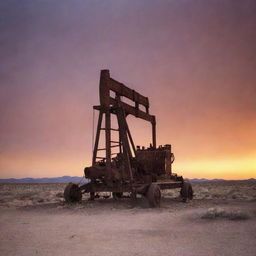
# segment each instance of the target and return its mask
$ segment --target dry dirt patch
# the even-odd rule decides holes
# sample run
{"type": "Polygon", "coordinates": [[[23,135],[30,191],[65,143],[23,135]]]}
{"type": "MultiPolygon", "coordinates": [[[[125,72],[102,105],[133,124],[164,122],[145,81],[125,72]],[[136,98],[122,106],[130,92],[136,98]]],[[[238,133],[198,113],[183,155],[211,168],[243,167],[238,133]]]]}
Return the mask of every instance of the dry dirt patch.
{"type": "Polygon", "coordinates": [[[81,204],[68,205],[63,202],[62,194],[66,184],[0,184],[0,254],[8,256],[14,255],[25,256],[39,255],[43,256],[58,255],[123,256],[179,255],[194,256],[217,255],[227,256],[234,255],[250,256],[255,255],[256,225],[255,190],[251,184],[241,184],[241,188],[236,184],[194,183],[195,200],[185,204],[178,199],[179,191],[163,191],[162,207],[158,209],[146,208],[144,198],[139,198],[135,206],[129,198],[116,201],[111,198],[107,199],[101,198],[91,203],[85,196],[81,204]],[[230,221],[225,218],[205,219],[200,218],[208,208],[222,207],[226,212],[236,210],[250,213],[251,218],[245,221],[230,221]],[[240,199],[234,199],[231,193],[242,193],[240,199]]]}

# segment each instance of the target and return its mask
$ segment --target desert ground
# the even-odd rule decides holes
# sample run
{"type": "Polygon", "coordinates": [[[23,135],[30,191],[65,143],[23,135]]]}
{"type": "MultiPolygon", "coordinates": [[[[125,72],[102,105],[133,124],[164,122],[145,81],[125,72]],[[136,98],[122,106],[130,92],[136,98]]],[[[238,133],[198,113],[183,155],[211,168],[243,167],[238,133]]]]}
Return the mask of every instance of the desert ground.
{"type": "Polygon", "coordinates": [[[114,200],[109,193],[100,194],[100,198],[93,201],[88,201],[88,197],[84,195],[82,202],[70,205],[65,203],[63,197],[63,191],[66,184],[0,184],[0,255],[17,255],[21,256],[38,255],[102,255],[106,256],[159,255],[187,256],[194,255],[198,256],[227,255],[256,255],[256,181],[228,181],[208,182],[193,182],[194,199],[186,203],[181,202],[179,195],[179,190],[170,190],[162,192],[162,203],[160,208],[148,208],[147,201],[142,197],[135,202],[128,198],[114,200]]]}

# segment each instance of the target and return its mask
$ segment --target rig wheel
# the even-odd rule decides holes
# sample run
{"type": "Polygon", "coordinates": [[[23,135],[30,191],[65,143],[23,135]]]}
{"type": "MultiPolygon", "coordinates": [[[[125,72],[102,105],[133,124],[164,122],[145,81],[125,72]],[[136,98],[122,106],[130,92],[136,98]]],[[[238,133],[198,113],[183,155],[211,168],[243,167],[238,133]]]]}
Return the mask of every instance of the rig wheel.
{"type": "Polygon", "coordinates": [[[156,184],[151,184],[148,188],[146,195],[150,207],[155,208],[160,207],[161,197],[161,191],[158,185],[156,184]]]}
{"type": "Polygon", "coordinates": [[[181,189],[180,194],[182,198],[183,202],[187,202],[188,200],[192,200],[193,198],[193,191],[192,186],[188,181],[184,181],[181,189]]]}
{"type": "Polygon", "coordinates": [[[72,203],[81,201],[82,197],[82,194],[80,190],[78,185],[73,183],[69,183],[66,187],[64,191],[64,197],[66,202],[68,203],[72,203]]]}
{"type": "Polygon", "coordinates": [[[112,192],[112,195],[115,200],[117,200],[121,198],[122,198],[123,194],[122,192],[112,192]]]}

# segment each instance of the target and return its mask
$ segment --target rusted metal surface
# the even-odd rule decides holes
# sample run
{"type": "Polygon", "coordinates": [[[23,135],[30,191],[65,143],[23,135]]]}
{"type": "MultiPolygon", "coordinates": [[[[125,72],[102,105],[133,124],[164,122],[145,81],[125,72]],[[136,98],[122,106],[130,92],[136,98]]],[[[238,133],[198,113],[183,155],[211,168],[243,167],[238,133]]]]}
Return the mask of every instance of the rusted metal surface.
{"type": "Polygon", "coordinates": [[[148,197],[149,202],[152,207],[159,207],[161,196],[160,189],[183,188],[182,195],[189,198],[188,187],[183,185],[183,178],[172,173],[172,165],[174,158],[170,144],[156,147],[156,120],[155,116],[149,113],[149,102],[148,98],[110,77],[109,70],[101,70],[99,90],[100,105],[92,107],[99,111],[98,122],[93,152],[92,166],[85,168],[84,173],[86,178],[90,179],[90,182],[79,187],[81,193],[90,193],[93,200],[95,192],[108,191],[115,193],[130,192],[135,199],[137,192],[148,197]],[[148,148],[136,146],[134,142],[126,120],[128,115],[132,115],[140,119],[150,122],[152,126],[152,140],[148,148]],[[112,127],[111,120],[111,116],[115,116],[117,120],[118,128],[112,127]],[[112,140],[112,132],[117,132],[119,139],[112,140]],[[104,142],[104,147],[99,148],[99,142],[102,135],[104,142]],[[114,153],[113,148],[118,148],[120,152],[114,153]],[[128,99],[130,103],[126,103],[124,99],[128,99]]]}

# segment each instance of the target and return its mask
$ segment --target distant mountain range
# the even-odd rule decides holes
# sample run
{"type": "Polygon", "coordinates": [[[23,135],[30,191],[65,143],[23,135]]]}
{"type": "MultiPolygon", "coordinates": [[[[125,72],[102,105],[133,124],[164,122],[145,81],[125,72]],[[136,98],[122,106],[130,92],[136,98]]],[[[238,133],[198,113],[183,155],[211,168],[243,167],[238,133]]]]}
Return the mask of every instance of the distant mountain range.
{"type": "Polygon", "coordinates": [[[223,179],[211,179],[199,178],[196,178],[192,179],[188,179],[191,181],[201,181],[199,182],[204,181],[226,181],[223,179]]]}
{"type": "MultiPolygon", "coordinates": [[[[0,179],[0,183],[66,183],[70,182],[77,183],[81,182],[85,183],[89,180],[82,177],[72,176],[61,176],[63,177],[44,178],[23,178],[19,179],[13,178],[4,179],[0,179]]],[[[215,182],[222,181],[226,181],[223,179],[207,179],[203,178],[201,179],[189,179],[189,180],[194,182],[213,181],[217,181],[215,182]]],[[[250,179],[247,179],[247,181],[256,181],[255,177],[250,179]]]]}
{"type": "MultiPolygon", "coordinates": [[[[199,179],[195,178],[196,179],[187,179],[194,182],[212,181],[218,182],[221,181],[234,181],[232,180],[218,179],[207,179],[203,178],[199,179]]],[[[239,180],[242,181],[256,181],[256,180],[255,178],[251,178],[249,179],[239,180]]],[[[237,181],[239,181],[238,179],[237,181]]]]}
{"type": "Polygon", "coordinates": [[[62,176],[62,177],[44,178],[22,178],[18,179],[14,178],[0,179],[0,183],[66,183],[71,182],[75,183],[84,182],[82,183],[88,182],[88,180],[82,177],[72,176],[62,176]]]}

